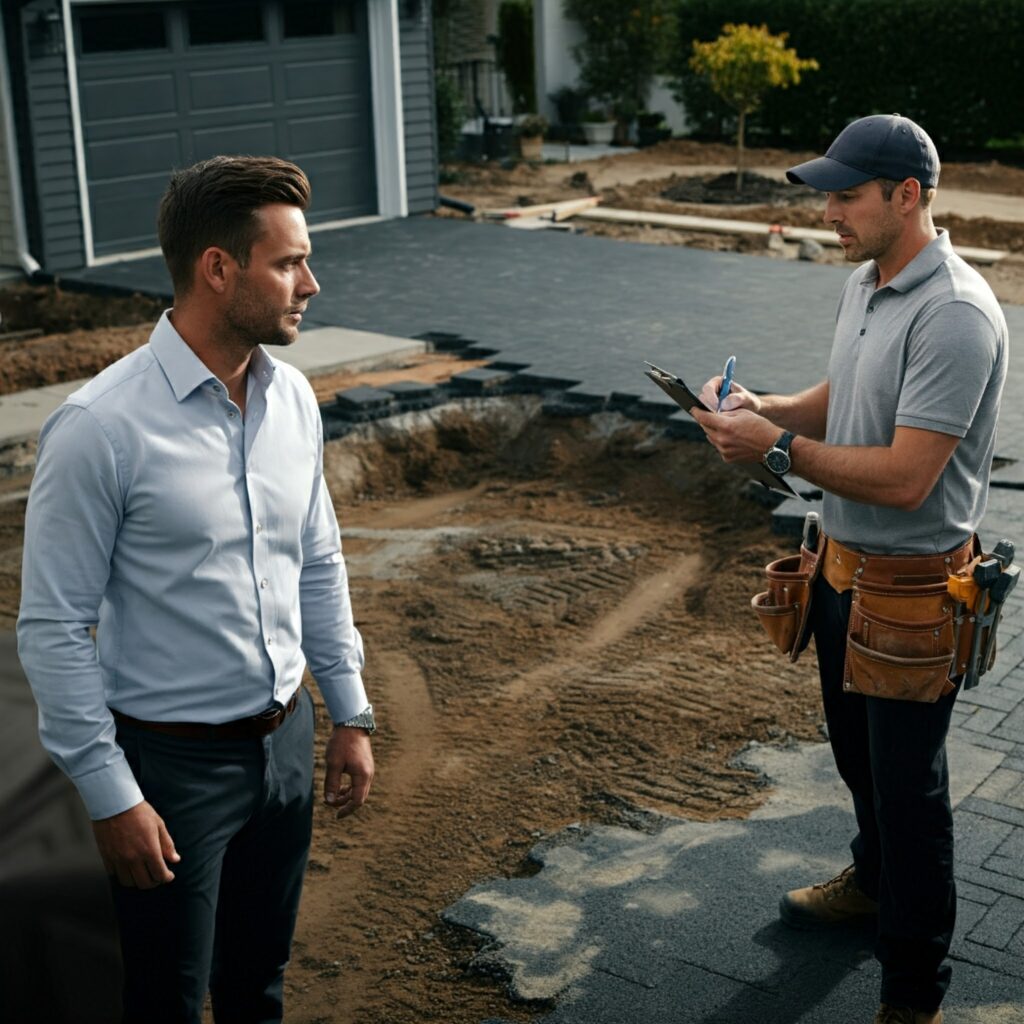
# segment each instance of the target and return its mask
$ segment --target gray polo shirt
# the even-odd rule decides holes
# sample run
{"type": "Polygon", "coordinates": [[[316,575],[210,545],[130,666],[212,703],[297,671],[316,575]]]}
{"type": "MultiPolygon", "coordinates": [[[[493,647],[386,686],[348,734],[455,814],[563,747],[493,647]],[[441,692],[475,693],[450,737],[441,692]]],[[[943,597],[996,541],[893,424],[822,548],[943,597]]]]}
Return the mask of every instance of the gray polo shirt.
{"type": "Polygon", "coordinates": [[[959,546],[976,530],[985,512],[999,405],[1008,359],[1008,332],[1003,312],[984,278],[954,253],[944,230],[885,287],[877,288],[878,269],[873,260],[861,266],[848,279],[839,302],[835,336],[829,366],[829,397],[826,442],[831,445],[889,446],[899,425],[951,434],[961,439],[932,491],[918,510],[912,512],[854,501],[825,493],[822,524],[827,533],[855,549],[876,553],[939,553],[959,546]]]}

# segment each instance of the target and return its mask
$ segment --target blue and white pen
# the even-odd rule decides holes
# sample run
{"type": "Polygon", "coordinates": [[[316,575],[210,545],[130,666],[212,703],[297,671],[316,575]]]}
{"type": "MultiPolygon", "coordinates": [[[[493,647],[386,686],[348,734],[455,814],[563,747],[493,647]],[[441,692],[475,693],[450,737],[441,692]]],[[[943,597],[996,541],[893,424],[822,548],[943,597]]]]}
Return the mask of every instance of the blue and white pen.
{"type": "Polygon", "coordinates": [[[727,360],[724,367],[722,383],[719,390],[717,411],[721,411],[723,401],[728,395],[730,391],[733,379],[736,361],[735,355],[731,355],[727,360]]]}

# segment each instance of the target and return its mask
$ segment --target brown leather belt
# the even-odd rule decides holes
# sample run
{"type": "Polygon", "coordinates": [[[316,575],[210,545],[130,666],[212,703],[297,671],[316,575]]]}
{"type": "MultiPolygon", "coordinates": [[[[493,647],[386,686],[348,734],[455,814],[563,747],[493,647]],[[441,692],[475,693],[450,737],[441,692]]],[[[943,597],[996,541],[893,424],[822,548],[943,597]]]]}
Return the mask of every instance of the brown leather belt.
{"type": "Polygon", "coordinates": [[[855,580],[894,586],[924,585],[944,581],[948,576],[956,573],[973,558],[976,552],[976,538],[972,537],[959,548],[942,554],[928,555],[880,555],[856,551],[847,547],[830,537],[826,537],[820,557],[822,561],[821,573],[833,589],[840,593],[850,589],[855,580]]]}
{"type": "Polygon", "coordinates": [[[118,723],[179,737],[209,740],[227,740],[261,738],[277,730],[297,706],[300,687],[284,707],[272,707],[257,715],[218,724],[182,722],[149,721],[136,719],[111,708],[112,714],[118,723]]]}

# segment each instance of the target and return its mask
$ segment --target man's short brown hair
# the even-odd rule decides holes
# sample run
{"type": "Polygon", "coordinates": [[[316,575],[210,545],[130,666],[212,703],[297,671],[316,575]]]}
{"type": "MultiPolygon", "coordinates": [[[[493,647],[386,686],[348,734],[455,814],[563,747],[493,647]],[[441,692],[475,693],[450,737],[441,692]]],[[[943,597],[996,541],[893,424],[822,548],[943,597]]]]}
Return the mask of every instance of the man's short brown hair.
{"type": "Polygon", "coordinates": [[[310,199],[310,184],[304,172],[294,164],[276,157],[218,156],[174,172],[160,203],[158,218],[159,240],[177,297],[187,294],[193,285],[195,263],[204,251],[213,246],[224,249],[243,267],[248,265],[252,246],[262,234],[258,210],[269,204],[283,203],[307,210],[310,199]]]}
{"type": "MultiPolygon", "coordinates": [[[[895,191],[903,182],[893,179],[880,178],[876,179],[879,183],[883,197],[888,203],[895,191]]],[[[932,187],[926,188],[922,185],[920,196],[920,205],[922,209],[927,209],[930,205],[936,193],[936,188],[932,187]]]]}

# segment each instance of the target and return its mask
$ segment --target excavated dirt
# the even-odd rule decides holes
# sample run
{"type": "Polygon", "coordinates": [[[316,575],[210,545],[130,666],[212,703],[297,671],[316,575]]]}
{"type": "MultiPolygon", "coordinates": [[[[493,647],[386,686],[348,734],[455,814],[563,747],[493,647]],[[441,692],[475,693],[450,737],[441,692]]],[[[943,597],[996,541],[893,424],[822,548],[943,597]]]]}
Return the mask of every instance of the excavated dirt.
{"type": "MultiPolygon", "coordinates": [[[[549,419],[534,399],[452,406],[373,426],[325,446],[326,472],[337,504],[357,620],[367,644],[366,683],[381,726],[374,743],[379,772],[370,801],[354,818],[338,822],[325,805],[318,809],[306,889],[287,986],[287,1020],[299,1024],[358,1021],[364,1024],[475,1024],[489,1016],[526,1021],[538,1008],[509,1004],[499,980],[467,974],[473,939],[441,922],[438,913],[478,881],[530,871],[524,855],[540,836],[579,821],[643,826],[643,808],[701,819],[745,816],[766,797],[760,777],[732,766],[731,759],[747,742],[819,739],[821,716],[811,658],[792,668],[762,637],[748,606],[762,564],[793,546],[769,533],[765,507],[744,498],[745,476],[722,464],[709,446],[662,439],[656,428],[606,414],[590,419],[549,419]]],[[[0,494],[0,612],[9,627],[17,605],[24,491],[0,494]]],[[[317,754],[321,778],[326,719],[321,715],[317,754]]]]}

